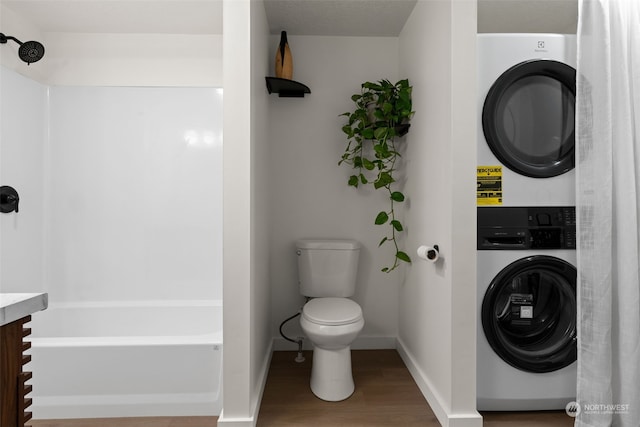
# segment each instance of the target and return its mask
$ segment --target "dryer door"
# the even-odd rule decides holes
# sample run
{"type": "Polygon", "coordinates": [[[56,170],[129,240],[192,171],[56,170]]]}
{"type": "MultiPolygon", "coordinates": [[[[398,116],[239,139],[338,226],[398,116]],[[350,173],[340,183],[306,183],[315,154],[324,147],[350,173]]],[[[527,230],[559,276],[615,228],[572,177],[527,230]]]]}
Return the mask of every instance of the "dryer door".
{"type": "Polygon", "coordinates": [[[557,176],[573,169],[575,161],[574,138],[575,92],[576,94],[575,69],[563,63],[549,60],[531,60],[516,65],[505,72],[498,78],[489,91],[483,107],[482,122],[485,138],[494,155],[506,166],[517,173],[530,177],[541,178],[557,176]]]}
{"type": "Polygon", "coordinates": [[[539,255],[519,259],[506,267],[493,279],[484,297],[481,310],[482,324],[486,338],[493,349],[504,361],[521,370],[534,373],[550,372],[566,367],[575,361],[577,356],[576,337],[576,269],[570,264],[556,257],[539,255]]]}

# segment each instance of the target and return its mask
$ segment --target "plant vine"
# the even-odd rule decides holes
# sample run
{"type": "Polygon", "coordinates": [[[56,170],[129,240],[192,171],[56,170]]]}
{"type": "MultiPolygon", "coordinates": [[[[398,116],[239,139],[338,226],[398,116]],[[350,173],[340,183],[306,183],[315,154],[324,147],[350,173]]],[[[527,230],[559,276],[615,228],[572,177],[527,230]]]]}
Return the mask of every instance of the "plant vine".
{"type": "Polygon", "coordinates": [[[373,222],[378,225],[389,224],[390,234],[385,235],[378,246],[391,242],[395,250],[394,260],[390,266],[382,268],[382,272],[390,272],[399,267],[401,261],[408,263],[412,261],[407,253],[401,250],[398,244],[398,234],[404,231],[404,227],[396,215],[396,203],[403,203],[406,195],[394,188],[396,167],[396,162],[401,155],[396,148],[396,137],[405,135],[409,127],[408,121],[413,116],[411,94],[412,89],[407,78],[394,84],[387,80],[381,80],[375,83],[367,81],[361,85],[361,92],[350,97],[355,104],[354,111],[340,114],[348,118],[348,122],[341,128],[347,137],[347,145],[339,163],[349,165],[357,171],[348,178],[348,185],[356,188],[362,185],[370,184],[376,189],[383,189],[389,196],[389,210],[380,211],[373,222]]]}

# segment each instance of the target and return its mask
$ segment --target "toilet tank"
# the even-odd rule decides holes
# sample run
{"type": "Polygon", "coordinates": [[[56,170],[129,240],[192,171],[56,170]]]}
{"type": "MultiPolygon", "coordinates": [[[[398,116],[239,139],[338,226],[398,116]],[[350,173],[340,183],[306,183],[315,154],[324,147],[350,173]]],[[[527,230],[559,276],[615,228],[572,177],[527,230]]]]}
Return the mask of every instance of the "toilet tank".
{"type": "Polygon", "coordinates": [[[322,240],[304,239],[296,241],[298,272],[298,280],[301,294],[308,297],[348,297],[353,295],[355,291],[356,278],[360,246],[359,242],[352,240],[322,240]]]}

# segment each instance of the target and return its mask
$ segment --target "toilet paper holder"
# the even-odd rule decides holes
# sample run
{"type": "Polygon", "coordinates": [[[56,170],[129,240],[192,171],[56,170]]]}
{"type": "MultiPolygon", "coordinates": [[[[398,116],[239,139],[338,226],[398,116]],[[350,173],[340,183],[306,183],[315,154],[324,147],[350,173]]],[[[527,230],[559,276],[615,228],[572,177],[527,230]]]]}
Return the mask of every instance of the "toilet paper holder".
{"type": "Polygon", "coordinates": [[[439,258],[440,260],[439,246],[436,244],[432,246],[428,246],[422,245],[417,250],[417,255],[421,258],[427,261],[432,262],[436,262],[439,258]]]}

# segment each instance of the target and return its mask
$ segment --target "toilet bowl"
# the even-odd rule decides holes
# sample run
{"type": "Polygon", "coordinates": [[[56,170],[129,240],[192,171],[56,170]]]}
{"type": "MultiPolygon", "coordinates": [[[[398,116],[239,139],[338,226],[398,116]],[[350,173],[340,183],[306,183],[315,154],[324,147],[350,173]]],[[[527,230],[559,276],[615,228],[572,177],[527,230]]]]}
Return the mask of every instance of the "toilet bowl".
{"type": "Polygon", "coordinates": [[[328,401],[339,401],[348,398],[353,392],[355,388],[351,368],[351,351],[350,346],[363,328],[364,324],[361,307],[349,298],[331,297],[311,299],[303,308],[300,322],[302,329],[314,346],[312,369],[310,384],[312,392],[321,399],[328,401]]]}

